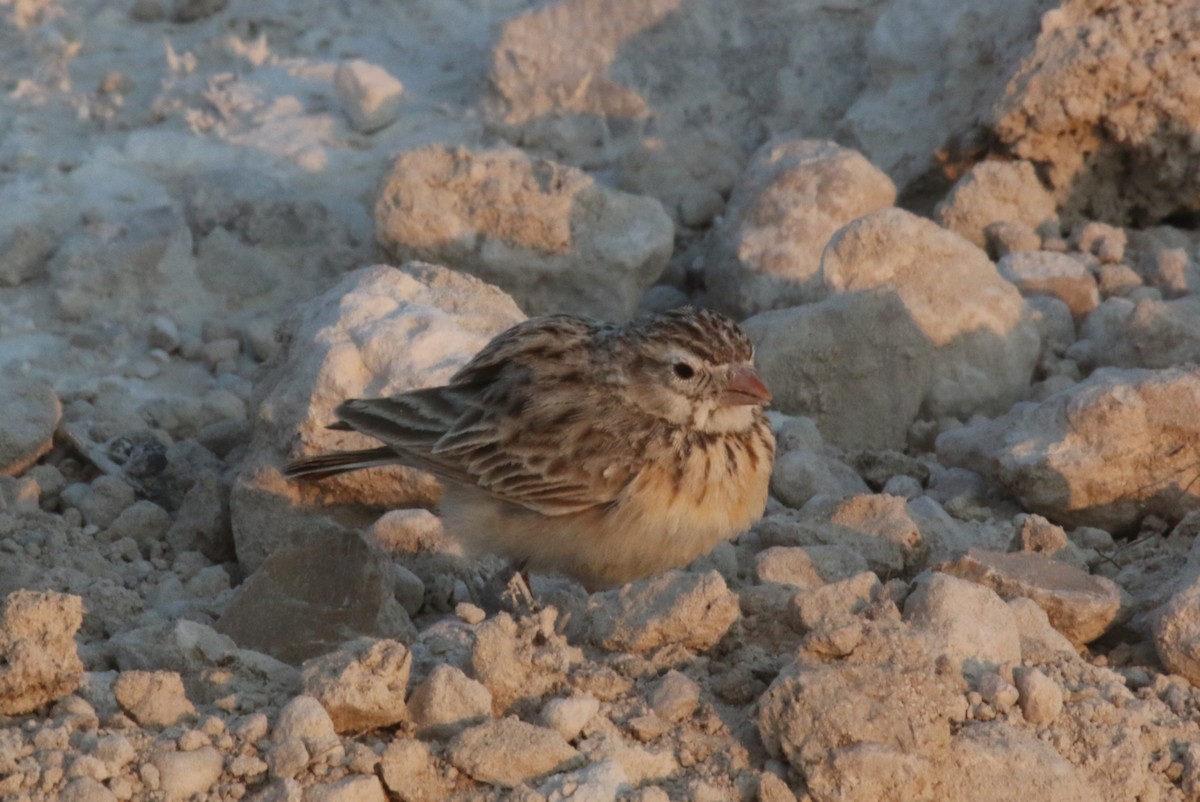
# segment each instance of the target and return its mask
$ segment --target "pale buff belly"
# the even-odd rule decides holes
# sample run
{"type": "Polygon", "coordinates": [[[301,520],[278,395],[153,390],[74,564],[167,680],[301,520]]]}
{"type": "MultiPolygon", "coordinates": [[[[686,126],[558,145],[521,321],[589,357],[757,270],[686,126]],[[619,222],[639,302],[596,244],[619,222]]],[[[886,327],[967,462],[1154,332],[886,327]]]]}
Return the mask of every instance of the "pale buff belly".
{"type": "Polygon", "coordinates": [[[557,573],[575,578],[591,590],[612,586],[686,565],[722,541],[743,532],[763,513],[772,461],[767,454],[749,471],[744,462],[737,471],[718,464],[703,474],[685,470],[683,482],[677,482],[664,470],[652,467],[642,472],[617,501],[605,508],[569,515],[549,517],[497,500],[473,488],[448,488],[441,507],[448,533],[460,540],[469,552],[502,554],[535,572],[557,573]]]}

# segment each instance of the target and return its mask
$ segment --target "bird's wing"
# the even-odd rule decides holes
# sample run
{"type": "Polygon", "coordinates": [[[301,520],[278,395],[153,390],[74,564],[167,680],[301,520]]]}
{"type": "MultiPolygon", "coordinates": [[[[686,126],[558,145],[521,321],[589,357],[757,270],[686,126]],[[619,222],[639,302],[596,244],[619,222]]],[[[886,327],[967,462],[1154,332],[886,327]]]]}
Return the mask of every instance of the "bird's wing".
{"type": "Polygon", "coordinates": [[[481,489],[494,497],[549,516],[570,514],[612,503],[637,471],[626,431],[602,414],[597,396],[580,383],[587,364],[587,344],[604,325],[564,314],[528,320],[497,336],[453,377],[447,386],[414,391],[389,398],[352,400],[338,406],[337,415],[351,427],[385,442],[407,463],[445,479],[481,489]]]}

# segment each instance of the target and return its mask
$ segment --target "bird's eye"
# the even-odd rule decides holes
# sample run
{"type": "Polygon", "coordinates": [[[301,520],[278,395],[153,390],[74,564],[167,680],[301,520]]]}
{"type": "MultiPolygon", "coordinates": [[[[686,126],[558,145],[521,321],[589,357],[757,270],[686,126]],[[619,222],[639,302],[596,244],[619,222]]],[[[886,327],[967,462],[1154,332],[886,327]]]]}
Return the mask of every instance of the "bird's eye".
{"type": "Polygon", "coordinates": [[[686,380],[695,377],[695,370],[692,366],[685,362],[676,362],[673,367],[673,371],[678,378],[686,380]]]}

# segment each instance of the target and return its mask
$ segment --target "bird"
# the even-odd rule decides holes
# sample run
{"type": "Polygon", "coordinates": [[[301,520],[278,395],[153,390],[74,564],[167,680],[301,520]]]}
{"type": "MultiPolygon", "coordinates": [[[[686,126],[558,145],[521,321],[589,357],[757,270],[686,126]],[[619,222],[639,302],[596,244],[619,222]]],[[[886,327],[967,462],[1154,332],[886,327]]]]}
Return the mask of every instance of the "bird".
{"type": "Polygon", "coordinates": [[[592,593],[683,566],[748,528],[764,514],[776,443],[764,410],[773,397],[754,367],[754,345],[736,322],[715,310],[689,306],[636,318],[622,325],[561,313],[531,318],[498,334],[444,385],[413,390],[388,397],[346,400],[336,407],[334,429],[357,431],[383,442],[379,447],[311,456],[293,461],[282,472],[291,479],[318,479],[352,470],[398,464],[432,473],[445,486],[438,510],[446,530],[470,555],[495,554],[511,559],[519,570],[573,577],[592,593]]]}

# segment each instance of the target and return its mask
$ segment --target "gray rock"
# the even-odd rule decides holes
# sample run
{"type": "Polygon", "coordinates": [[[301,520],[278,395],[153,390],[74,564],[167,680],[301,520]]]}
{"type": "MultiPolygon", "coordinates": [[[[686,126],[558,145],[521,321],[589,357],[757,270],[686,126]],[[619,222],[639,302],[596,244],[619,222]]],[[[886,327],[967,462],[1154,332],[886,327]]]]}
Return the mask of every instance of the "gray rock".
{"type": "Polygon", "coordinates": [[[915,590],[904,602],[904,617],[924,639],[931,654],[948,659],[953,666],[969,677],[977,677],[1004,664],[1016,664],[1022,659],[1019,630],[1013,612],[995,592],[977,584],[940,573],[934,573],[919,581],[915,590]]]}
{"type": "Polygon", "coordinates": [[[47,385],[7,373],[0,385],[0,409],[4,409],[4,425],[0,429],[0,476],[18,476],[28,469],[53,446],[53,435],[62,413],[61,404],[53,389],[47,385]]]}
{"type": "Polygon", "coordinates": [[[673,225],[657,200],[606,189],[580,170],[543,159],[533,159],[515,147],[481,151],[434,145],[400,156],[384,180],[375,208],[377,243],[397,261],[415,259],[447,264],[505,289],[529,315],[569,312],[611,319],[627,319],[635,313],[642,293],[660,277],[673,249],[673,225]]]}
{"type": "Polygon", "coordinates": [[[229,636],[242,648],[260,651],[293,665],[334,650],[345,641],[361,636],[411,641],[416,633],[403,607],[395,599],[382,557],[370,549],[357,533],[341,532],[309,545],[278,549],[239,587],[238,592],[215,626],[217,631],[229,636]],[[347,588],[354,588],[354,593],[347,598],[347,588]]]}

